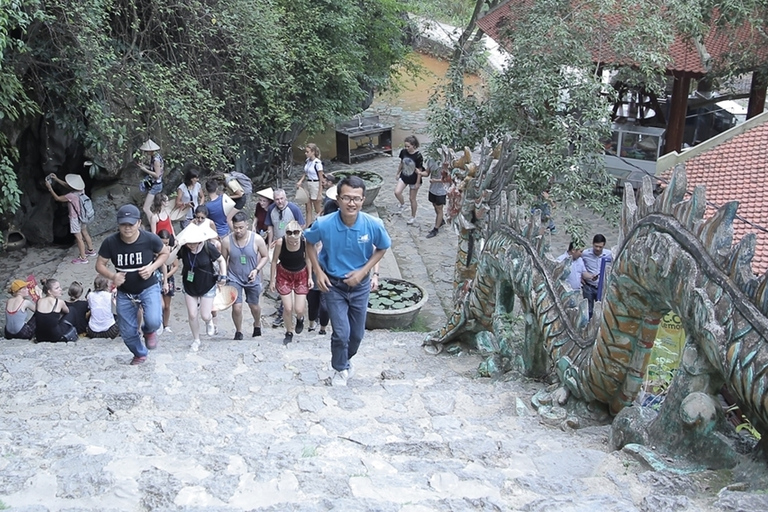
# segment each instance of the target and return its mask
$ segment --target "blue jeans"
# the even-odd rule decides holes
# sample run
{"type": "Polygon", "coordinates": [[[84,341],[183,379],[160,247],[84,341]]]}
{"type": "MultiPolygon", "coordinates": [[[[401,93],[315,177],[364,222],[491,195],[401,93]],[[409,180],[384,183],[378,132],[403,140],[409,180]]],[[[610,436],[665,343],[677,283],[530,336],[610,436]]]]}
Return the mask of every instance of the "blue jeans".
{"type": "Polygon", "coordinates": [[[324,295],[328,312],[333,330],[331,338],[332,366],[336,371],[342,371],[349,368],[349,361],[357,352],[365,332],[366,315],[370,290],[370,281],[367,277],[355,287],[350,287],[341,280],[334,278],[330,278],[332,285],[324,295]]]}
{"type": "Polygon", "coordinates": [[[143,290],[140,294],[128,294],[118,290],[116,300],[116,311],[120,333],[128,349],[137,357],[146,357],[149,352],[140,338],[137,314],[140,306],[142,307],[144,324],[141,329],[145,335],[157,331],[162,323],[162,302],[160,285],[157,283],[143,290]]]}

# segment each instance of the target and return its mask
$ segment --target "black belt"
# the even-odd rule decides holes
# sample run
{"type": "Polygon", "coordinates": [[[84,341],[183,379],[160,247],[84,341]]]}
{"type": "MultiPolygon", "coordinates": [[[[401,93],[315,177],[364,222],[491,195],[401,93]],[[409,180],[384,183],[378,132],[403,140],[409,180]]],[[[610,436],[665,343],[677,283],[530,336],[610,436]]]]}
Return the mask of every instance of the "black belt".
{"type": "Polygon", "coordinates": [[[320,180],[316,179],[307,179],[307,181],[312,182],[317,182],[320,180]]]}

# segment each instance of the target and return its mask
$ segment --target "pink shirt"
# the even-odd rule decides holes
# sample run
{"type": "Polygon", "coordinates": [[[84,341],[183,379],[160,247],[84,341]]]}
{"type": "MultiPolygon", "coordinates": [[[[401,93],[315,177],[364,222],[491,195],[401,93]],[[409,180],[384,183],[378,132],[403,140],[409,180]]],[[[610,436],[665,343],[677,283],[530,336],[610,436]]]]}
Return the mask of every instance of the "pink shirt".
{"type": "Polygon", "coordinates": [[[72,191],[74,192],[66,193],[64,197],[68,199],[69,219],[75,219],[79,218],[80,206],[80,201],[79,197],[80,193],[79,191],[72,191]]]}

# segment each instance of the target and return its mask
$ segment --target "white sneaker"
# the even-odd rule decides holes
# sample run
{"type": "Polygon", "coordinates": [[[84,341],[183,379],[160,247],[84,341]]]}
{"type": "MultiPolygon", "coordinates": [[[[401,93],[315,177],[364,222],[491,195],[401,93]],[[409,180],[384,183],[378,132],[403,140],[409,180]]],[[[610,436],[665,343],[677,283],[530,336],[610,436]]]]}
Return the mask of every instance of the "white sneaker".
{"type": "Polygon", "coordinates": [[[163,328],[164,332],[169,334],[173,334],[173,333],[172,329],[168,326],[167,326],[163,328]]]}
{"type": "Polygon", "coordinates": [[[411,225],[415,223],[416,217],[411,217],[407,222],[408,225],[411,225]]]}
{"type": "Polygon", "coordinates": [[[201,344],[200,340],[194,340],[190,347],[193,352],[197,352],[199,349],[201,344]]]}
{"type": "Polygon", "coordinates": [[[398,213],[402,213],[405,209],[407,204],[405,203],[403,203],[399,205],[397,211],[398,213]]]}
{"type": "Polygon", "coordinates": [[[354,377],[354,376],[356,372],[352,362],[350,360],[349,363],[349,367],[347,371],[348,372],[347,379],[348,380],[354,377]]]}
{"type": "Polygon", "coordinates": [[[343,386],[347,386],[348,374],[348,370],[341,371],[335,371],[334,375],[332,376],[331,385],[335,387],[343,386]]]}
{"type": "Polygon", "coordinates": [[[214,324],[212,320],[208,321],[210,322],[206,322],[206,331],[208,336],[214,336],[215,334],[216,329],[214,324]]]}
{"type": "Polygon", "coordinates": [[[156,333],[158,336],[162,335],[162,334],[164,330],[162,325],[157,329],[156,333]]]}

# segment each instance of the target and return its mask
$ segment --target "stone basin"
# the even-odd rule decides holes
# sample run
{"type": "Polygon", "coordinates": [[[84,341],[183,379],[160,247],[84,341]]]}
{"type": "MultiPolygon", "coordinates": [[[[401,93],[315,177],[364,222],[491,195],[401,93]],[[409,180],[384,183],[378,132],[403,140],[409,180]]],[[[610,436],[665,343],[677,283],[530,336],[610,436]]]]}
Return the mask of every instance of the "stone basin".
{"type": "Polygon", "coordinates": [[[372,292],[367,310],[366,325],[366,329],[405,329],[412,325],[421,309],[426,303],[428,299],[428,294],[424,288],[412,282],[394,278],[380,278],[380,290],[389,292],[392,286],[404,285],[409,288],[414,288],[418,290],[419,299],[414,301],[414,304],[396,309],[382,309],[378,307],[372,308],[372,303],[375,299],[377,292],[372,292]]]}
{"type": "Polygon", "coordinates": [[[344,170],[334,171],[333,173],[339,180],[347,176],[358,176],[365,182],[366,188],[365,200],[362,207],[364,207],[372,205],[384,181],[382,176],[372,171],[361,171],[352,169],[350,170],[344,170]]]}

